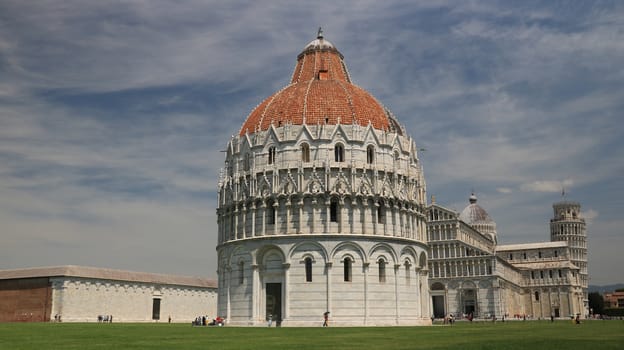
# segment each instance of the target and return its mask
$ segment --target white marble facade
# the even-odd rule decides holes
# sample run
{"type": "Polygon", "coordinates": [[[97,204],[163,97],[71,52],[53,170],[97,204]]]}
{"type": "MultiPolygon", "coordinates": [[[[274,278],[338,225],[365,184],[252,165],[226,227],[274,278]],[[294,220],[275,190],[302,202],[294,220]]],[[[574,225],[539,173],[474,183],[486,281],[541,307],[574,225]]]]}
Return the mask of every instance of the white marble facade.
{"type": "Polygon", "coordinates": [[[3,286],[0,301],[6,321],[18,321],[23,313],[37,314],[38,320],[53,321],[60,319],[64,322],[98,322],[98,316],[113,316],[113,322],[169,322],[170,316],[172,322],[190,322],[200,315],[217,318],[217,281],[205,278],[129,271],[81,266],[66,265],[60,266],[18,269],[14,270],[0,270],[0,282],[3,286]]]}
{"type": "Polygon", "coordinates": [[[416,144],[392,114],[369,93],[353,84],[341,54],[319,31],[317,38],[308,44],[298,56],[291,83],[263,101],[250,113],[238,134],[228,142],[224,169],[218,183],[218,275],[219,285],[218,312],[232,325],[265,325],[269,319],[283,326],[317,326],[323,324],[323,313],[330,312],[330,324],[343,326],[430,324],[425,213],[426,201],[425,182],[416,144]]]}
{"type": "Polygon", "coordinates": [[[470,314],[477,318],[551,318],[566,318],[579,313],[584,318],[587,314],[587,274],[582,271],[587,265],[587,257],[585,224],[580,212],[580,204],[573,202],[558,202],[553,205],[555,214],[551,222],[551,242],[545,242],[501,245],[497,244],[496,226],[485,210],[476,204],[476,197],[472,194],[469,206],[460,214],[434,203],[428,207],[428,240],[430,251],[429,268],[433,315],[438,318],[446,317],[451,314],[457,317],[470,314]]]}
{"type": "Polygon", "coordinates": [[[202,314],[216,319],[217,288],[209,288],[193,286],[165,285],[157,283],[94,279],[81,277],[60,276],[50,278],[52,289],[52,306],[51,315],[60,315],[63,322],[97,322],[99,315],[113,315],[113,322],[168,322],[170,316],[173,322],[189,323],[202,314]],[[154,303],[158,305],[156,309],[154,303]]]}
{"type": "Polygon", "coordinates": [[[333,325],[413,325],[430,323],[426,257],[424,204],[426,195],[423,175],[414,141],[397,131],[381,131],[368,126],[340,125],[287,125],[232,138],[227,148],[226,169],[219,183],[219,247],[219,314],[225,316],[229,323],[239,325],[265,325],[269,315],[283,325],[308,326],[321,325],[323,312],[330,311],[333,325]]]}

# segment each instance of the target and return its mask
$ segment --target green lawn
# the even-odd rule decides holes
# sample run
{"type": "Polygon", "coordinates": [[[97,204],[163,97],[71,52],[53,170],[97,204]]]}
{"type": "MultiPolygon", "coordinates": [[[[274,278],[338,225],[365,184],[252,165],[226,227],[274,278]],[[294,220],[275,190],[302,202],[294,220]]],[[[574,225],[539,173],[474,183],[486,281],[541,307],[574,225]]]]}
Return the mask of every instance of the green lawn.
{"type": "Polygon", "coordinates": [[[310,328],[249,328],[227,327],[195,327],[185,324],[132,324],[12,323],[0,323],[0,349],[35,349],[39,350],[56,349],[206,349],[216,350],[237,349],[375,349],[455,349],[459,350],[480,349],[566,349],[624,349],[624,321],[586,321],[577,326],[567,321],[550,322],[546,321],[517,321],[501,323],[473,323],[461,322],[451,326],[438,325],[430,327],[310,328]]]}

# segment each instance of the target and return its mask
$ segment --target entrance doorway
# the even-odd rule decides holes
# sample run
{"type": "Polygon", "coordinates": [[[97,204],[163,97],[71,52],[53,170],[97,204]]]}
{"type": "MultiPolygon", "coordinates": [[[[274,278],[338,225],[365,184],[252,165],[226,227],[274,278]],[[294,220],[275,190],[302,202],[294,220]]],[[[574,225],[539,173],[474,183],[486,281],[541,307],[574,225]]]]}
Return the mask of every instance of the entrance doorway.
{"type": "Polygon", "coordinates": [[[559,318],[560,316],[560,312],[559,308],[555,308],[554,311],[554,317],[559,318]]]}
{"type": "Polygon", "coordinates": [[[435,318],[444,318],[446,314],[444,304],[445,306],[444,298],[443,294],[439,296],[432,296],[433,306],[433,314],[435,318]]]}
{"type": "Polygon", "coordinates": [[[281,320],[282,290],[282,283],[266,283],[266,298],[265,302],[266,306],[265,314],[265,318],[268,322],[270,316],[277,325],[279,325],[281,320]]]}
{"type": "Polygon", "coordinates": [[[474,302],[471,304],[467,302],[465,305],[464,312],[467,315],[474,314],[475,310],[475,307],[474,302]]]}
{"type": "Polygon", "coordinates": [[[476,294],[475,290],[471,289],[468,289],[463,291],[463,313],[467,315],[471,314],[475,315],[474,314],[476,310],[476,294]]]}
{"type": "Polygon", "coordinates": [[[152,315],[152,319],[155,320],[159,320],[160,318],[160,313],[161,299],[157,298],[154,298],[153,300],[152,315]]]}

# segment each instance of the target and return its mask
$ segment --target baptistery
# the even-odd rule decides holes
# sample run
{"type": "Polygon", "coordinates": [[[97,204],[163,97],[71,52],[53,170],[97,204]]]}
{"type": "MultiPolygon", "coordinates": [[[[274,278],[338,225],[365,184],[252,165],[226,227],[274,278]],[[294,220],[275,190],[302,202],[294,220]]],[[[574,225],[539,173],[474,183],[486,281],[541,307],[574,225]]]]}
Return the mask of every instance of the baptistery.
{"type": "Polygon", "coordinates": [[[416,325],[430,324],[425,211],[426,207],[426,186],[416,144],[393,114],[371,94],[353,83],[341,52],[318,31],[317,38],[306,45],[298,56],[290,83],[264,100],[250,112],[239,131],[227,144],[224,167],[218,183],[218,313],[231,325],[321,326],[326,312],[331,326],[416,325]]]}

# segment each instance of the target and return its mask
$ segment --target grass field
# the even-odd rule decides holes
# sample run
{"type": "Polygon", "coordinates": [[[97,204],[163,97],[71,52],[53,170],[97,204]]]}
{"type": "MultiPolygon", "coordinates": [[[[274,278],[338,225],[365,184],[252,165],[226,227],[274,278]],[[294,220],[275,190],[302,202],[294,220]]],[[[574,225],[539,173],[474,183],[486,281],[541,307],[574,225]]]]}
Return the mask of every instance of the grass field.
{"type": "Polygon", "coordinates": [[[582,349],[624,349],[624,321],[586,321],[579,325],[564,321],[551,322],[545,321],[518,321],[501,323],[471,323],[463,322],[450,326],[437,325],[429,327],[311,328],[249,328],[227,327],[195,327],[185,324],[118,324],[26,323],[0,323],[0,349],[39,349],[201,349],[221,350],[234,349],[375,349],[456,349],[460,350],[479,349],[563,349],[567,350],[582,349]]]}

